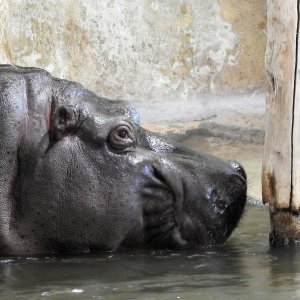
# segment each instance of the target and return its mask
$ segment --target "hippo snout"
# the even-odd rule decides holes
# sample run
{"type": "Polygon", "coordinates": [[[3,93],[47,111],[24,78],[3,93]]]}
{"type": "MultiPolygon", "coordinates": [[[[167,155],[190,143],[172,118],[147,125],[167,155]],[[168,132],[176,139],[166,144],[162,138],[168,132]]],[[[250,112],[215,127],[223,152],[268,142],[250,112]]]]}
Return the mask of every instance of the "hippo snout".
{"type": "Polygon", "coordinates": [[[177,170],[181,175],[181,184],[177,184],[177,191],[179,186],[182,186],[182,194],[181,205],[176,211],[180,236],[179,243],[181,247],[183,239],[186,248],[196,248],[211,245],[216,245],[223,244],[237,225],[243,213],[247,196],[247,175],[242,165],[235,161],[224,161],[218,158],[203,154],[200,156],[198,153],[195,157],[192,153],[188,156],[180,157],[176,156],[178,169],[177,170]]]}
{"type": "Polygon", "coordinates": [[[247,187],[246,172],[238,162],[232,161],[225,161],[207,154],[197,153],[179,146],[170,152],[158,152],[158,160],[154,158],[155,164],[150,161],[142,170],[142,176],[139,177],[139,181],[142,185],[143,211],[145,230],[145,240],[148,245],[161,247],[165,246],[169,248],[184,249],[196,248],[223,244],[237,225],[242,215],[246,201],[247,187]]]}

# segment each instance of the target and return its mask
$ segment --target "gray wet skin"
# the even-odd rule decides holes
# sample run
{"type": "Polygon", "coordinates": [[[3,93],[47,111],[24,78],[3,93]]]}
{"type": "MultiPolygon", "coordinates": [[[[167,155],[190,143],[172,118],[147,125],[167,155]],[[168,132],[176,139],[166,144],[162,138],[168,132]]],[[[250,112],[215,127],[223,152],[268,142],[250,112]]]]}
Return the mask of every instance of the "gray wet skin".
{"type": "Polygon", "coordinates": [[[126,102],[106,100],[83,88],[80,84],[55,78],[44,70],[33,68],[25,68],[2,65],[0,71],[0,195],[1,202],[0,221],[1,242],[0,249],[1,255],[19,255],[64,252],[82,252],[131,248],[154,247],[181,249],[204,247],[224,243],[238,223],[243,211],[246,200],[246,174],[242,167],[235,161],[225,161],[207,154],[197,153],[172,143],[144,129],[137,124],[137,113],[126,102]]]}

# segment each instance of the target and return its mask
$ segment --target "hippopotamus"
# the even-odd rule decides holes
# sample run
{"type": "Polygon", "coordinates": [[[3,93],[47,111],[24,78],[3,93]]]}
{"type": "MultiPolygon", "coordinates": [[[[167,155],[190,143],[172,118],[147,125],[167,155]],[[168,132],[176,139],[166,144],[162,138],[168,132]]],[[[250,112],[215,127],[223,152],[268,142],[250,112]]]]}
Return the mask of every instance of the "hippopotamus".
{"type": "Polygon", "coordinates": [[[112,251],[120,249],[141,248],[195,249],[223,244],[230,235],[242,216],[247,196],[247,182],[245,170],[237,161],[228,161],[203,153],[197,153],[140,127],[137,112],[128,102],[111,100],[99,96],[75,82],[56,78],[46,71],[38,68],[0,65],[0,198],[1,202],[0,219],[0,255],[37,255],[45,253],[86,253],[96,251],[112,251]]]}

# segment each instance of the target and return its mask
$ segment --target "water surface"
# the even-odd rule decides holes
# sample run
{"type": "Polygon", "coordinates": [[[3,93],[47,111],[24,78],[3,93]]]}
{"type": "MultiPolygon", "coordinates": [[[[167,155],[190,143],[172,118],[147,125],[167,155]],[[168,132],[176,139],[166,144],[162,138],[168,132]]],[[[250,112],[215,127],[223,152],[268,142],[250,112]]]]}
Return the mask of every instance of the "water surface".
{"type": "Polygon", "coordinates": [[[0,262],[1,286],[1,299],[282,299],[286,296],[290,299],[300,299],[300,253],[291,249],[283,251],[270,251],[268,244],[268,233],[269,229],[267,208],[248,207],[240,227],[235,232],[226,245],[218,248],[194,251],[135,251],[112,253],[106,253],[82,256],[52,257],[3,258],[0,262]]]}

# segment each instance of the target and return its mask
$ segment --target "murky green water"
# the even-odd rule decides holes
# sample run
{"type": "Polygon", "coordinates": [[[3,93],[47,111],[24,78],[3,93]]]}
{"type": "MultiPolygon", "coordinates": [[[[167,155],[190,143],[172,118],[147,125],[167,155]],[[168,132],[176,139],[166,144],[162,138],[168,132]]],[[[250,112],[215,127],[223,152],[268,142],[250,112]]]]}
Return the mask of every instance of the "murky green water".
{"type": "MultiPolygon", "coordinates": [[[[267,207],[248,207],[239,227],[227,243],[222,247],[197,251],[136,251],[112,253],[105,253],[83,256],[53,257],[1,258],[0,263],[0,299],[7,299],[185,299],[300,299],[300,250],[287,249],[283,250],[270,250],[268,243],[269,221],[267,207]]],[[[209,147],[213,144],[215,153],[225,157],[238,159],[245,165],[249,164],[252,181],[252,192],[258,194],[260,178],[260,163],[261,147],[254,149],[240,145],[219,144],[214,140],[204,140],[198,141],[189,139],[186,144],[194,148],[201,147],[209,147]]]]}

